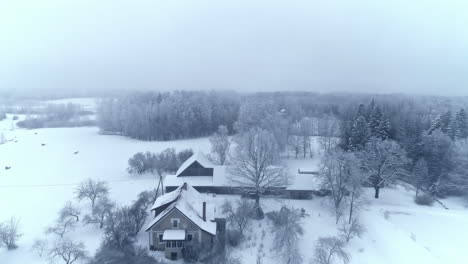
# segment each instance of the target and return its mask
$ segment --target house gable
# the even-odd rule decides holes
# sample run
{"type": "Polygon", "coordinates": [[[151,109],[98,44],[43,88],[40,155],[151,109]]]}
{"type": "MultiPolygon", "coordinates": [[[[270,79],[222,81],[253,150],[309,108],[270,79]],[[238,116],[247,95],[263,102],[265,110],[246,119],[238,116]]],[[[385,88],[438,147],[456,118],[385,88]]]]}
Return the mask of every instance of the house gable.
{"type": "Polygon", "coordinates": [[[177,177],[179,177],[184,176],[182,177],[189,176],[213,176],[213,173],[214,169],[205,167],[195,160],[192,164],[191,164],[184,170],[177,175],[177,177]]]}

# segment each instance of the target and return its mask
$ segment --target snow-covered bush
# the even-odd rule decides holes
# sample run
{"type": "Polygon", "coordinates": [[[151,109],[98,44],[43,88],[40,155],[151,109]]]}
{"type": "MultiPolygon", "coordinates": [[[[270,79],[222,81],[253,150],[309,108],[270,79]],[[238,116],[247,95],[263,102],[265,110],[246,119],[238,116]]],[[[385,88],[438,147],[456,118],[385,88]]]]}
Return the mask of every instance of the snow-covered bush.
{"type": "Polygon", "coordinates": [[[416,204],[420,205],[431,206],[434,202],[434,200],[432,196],[428,194],[420,194],[422,195],[415,196],[414,200],[416,204]]]}
{"type": "Polygon", "coordinates": [[[147,253],[149,251],[144,248],[130,244],[124,246],[120,248],[116,248],[115,246],[111,244],[103,243],[88,263],[89,264],[117,263],[120,264],[158,264],[162,262],[157,261],[147,253]]]}
{"type": "Polygon", "coordinates": [[[157,174],[161,177],[163,173],[172,173],[176,171],[183,162],[193,155],[193,151],[190,149],[186,149],[181,151],[177,153],[174,148],[168,148],[159,153],[153,153],[148,151],[144,153],[143,152],[139,152],[133,155],[128,161],[128,166],[127,171],[130,173],[144,174],[145,173],[157,174]]]}
{"type": "Polygon", "coordinates": [[[8,250],[13,250],[19,247],[18,246],[17,244],[18,240],[22,235],[19,231],[19,219],[12,217],[10,220],[3,223],[0,223],[0,246],[4,245],[8,250]]]}
{"type": "Polygon", "coordinates": [[[194,263],[198,261],[200,256],[201,249],[201,245],[196,241],[193,241],[185,243],[184,247],[182,250],[182,254],[185,261],[189,263],[194,263]]]}
{"type": "Polygon", "coordinates": [[[43,257],[45,252],[47,251],[47,241],[45,240],[35,240],[31,248],[31,249],[37,253],[39,257],[43,257]]]}
{"type": "Polygon", "coordinates": [[[347,242],[348,242],[355,237],[361,237],[361,235],[365,232],[365,228],[360,224],[357,218],[353,218],[350,223],[343,223],[341,227],[339,229],[340,232],[340,236],[347,242]]]}
{"type": "Polygon", "coordinates": [[[241,231],[229,229],[227,231],[227,240],[230,246],[237,247],[241,241],[242,235],[240,232],[241,231]]]}

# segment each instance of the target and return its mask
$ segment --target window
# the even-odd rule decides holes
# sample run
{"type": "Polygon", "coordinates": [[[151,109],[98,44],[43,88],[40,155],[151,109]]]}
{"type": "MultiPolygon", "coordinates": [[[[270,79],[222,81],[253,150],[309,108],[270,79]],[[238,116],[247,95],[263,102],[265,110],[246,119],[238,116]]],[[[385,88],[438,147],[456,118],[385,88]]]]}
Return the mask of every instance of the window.
{"type": "Polygon", "coordinates": [[[166,248],[171,248],[171,243],[172,242],[168,241],[166,243],[166,248]]]}
{"type": "Polygon", "coordinates": [[[177,242],[176,241],[172,241],[172,247],[175,248],[177,247],[177,242]]]}
{"type": "Polygon", "coordinates": [[[187,237],[187,241],[192,241],[193,237],[193,234],[188,234],[187,237]]]}
{"type": "Polygon", "coordinates": [[[159,242],[163,242],[163,234],[159,234],[158,236],[159,238],[159,242]]]}
{"type": "Polygon", "coordinates": [[[178,219],[172,219],[172,227],[175,228],[179,228],[179,224],[180,220],[178,219]]]}
{"type": "Polygon", "coordinates": [[[177,247],[180,248],[184,247],[183,246],[183,242],[182,241],[178,241],[177,243],[177,247]]]}

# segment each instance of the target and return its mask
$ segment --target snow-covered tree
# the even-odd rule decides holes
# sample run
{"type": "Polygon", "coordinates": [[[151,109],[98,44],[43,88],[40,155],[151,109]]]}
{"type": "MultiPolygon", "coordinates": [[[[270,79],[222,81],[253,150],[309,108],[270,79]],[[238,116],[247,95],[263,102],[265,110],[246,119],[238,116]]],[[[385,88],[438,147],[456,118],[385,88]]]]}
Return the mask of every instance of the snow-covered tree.
{"type": "Polygon", "coordinates": [[[468,138],[468,118],[466,113],[464,109],[461,109],[456,113],[455,118],[455,124],[456,122],[455,131],[455,137],[458,139],[464,139],[468,138]]]}
{"type": "Polygon", "coordinates": [[[245,188],[249,192],[253,192],[255,199],[255,205],[258,217],[262,217],[263,213],[260,206],[260,197],[266,190],[270,188],[287,186],[288,180],[288,172],[286,168],[279,163],[278,145],[273,135],[268,131],[256,128],[253,128],[246,132],[239,135],[236,139],[237,144],[228,171],[231,176],[231,180],[235,183],[245,188]]]}
{"type": "Polygon", "coordinates": [[[90,215],[86,215],[83,220],[86,224],[99,224],[99,227],[102,229],[104,225],[106,219],[112,211],[112,210],[115,206],[115,204],[109,200],[110,199],[106,196],[98,200],[95,205],[92,209],[90,215]]]}
{"type": "Polygon", "coordinates": [[[129,207],[122,207],[113,210],[105,219],[104,226],[104,239],[105,243],[113,247],[121,249],[127,246],[132,244],[135,240],[135,233],[136,227],[135,223],[134,218],[129,207]]]}
{"type": "Polygon", "coordinates": [[[427,187],[432,195],[437,195],[439,191],[439,183],[444,180],[453,168],[453,141],[446,135],[440,130],[436,130],[429,135],[424,136],[421,143],[421,158],[424,158],[427,164],[428,171],[427,184],[426,182],[427,187]]]}
{"type": "Polygon", "coordinates": [[[427,188],[430,183],[428,181],[428,167],[427,163],[424,158],[420,158],[416,163],[413,168],[412,173],[412,180],[411,180],[416,189],[416,191],[415,195],[418,196],[419,190],[423,189],[424,188],[428,189],[427,188]]]}
{"type": "Polygon", "coordinates": [[[87,253],[85,247],[83,243],[76,243],[71,240],[67,239],[59,239],[49,251],[49,258],[55,260],[62,260],[66,264],[72,264],[78,261],[83,260],[87,258],[87,253]]]}
{"type": "Polygon", "coordinates": [[[366,120],[364,116],[360,115],[362,116],[357,117],[352,126],[351,132],[349,140],[350,149],[357,151],[362,150],[365,146],[369,139],[371,134],[366,120]]]}
{"type": "Polygon", "coordinates": [[[304,233],[302,221],[302,215],[300,210],[283,206],[280,210],[268,213],[268,217],[273,223],[271,231],[274,235],[273,246],[273,250],[282,261],[282,263],[289,264],[298,264],[302,263],[303,259],[299,249],[299,242],[304,233]]]}
{"type": "Polygon", "coordinates": [[[333,149],[336,145],[336,141],[335,137],[338,135],[338,131],[339,127],[336,120],[329,116],[326,116],[320,119],[319,118],[318,127],[319,143],[321,148],[323,149],[325,153],[327,153],[333,149]]]}
{"type": "Polygon", "coordinates": [[[358,173],[358,163],[353,153],[345,152],[337,149],[326,154],[322,159],[320,171],[319,175],[324,189],[330,190],[330,197],[336,217],[336,224],[339,220],[343,215],[346,207],[346,198],[350,192],[346,189],[350,183],[352,177],[358,173]]]}
{"type": "Polygon", "coordinates": [[[255,208],[253,203],[245,199],[242,199],[236,202],[236,207],[235,209],[230,201],[225,201],[222,206],[222,212],[226,217],[227,222],[234,228],[239,231],[242,236],[244,231],[247,226],[248,226],[252,219],[255,215],[255,208]]]}
{"type": "Polygon", "coordinates": [[[58,218],[54,224],[46,229],[46,233],[51,234],[55,234],[61,238],[62,238],[68,233],[76,229],[76,220],[71,218],[58,218]]]}
{"type": "Polygon", "coordinates": [[[109,190],[107,183],[103,181],[95,181],[91,179],[88,179],[80,184],[76,191],[77,198],[78,200],[89,199],[92,205],[93,208],[95,204],[95,203],[97,199],[105,197],[108,194],[109,190]]]}
{"type": "Polygon", "coordinates": [[[60,211],[59,213],[60,217],[61,218],[63,219],[71,217],[76,219],[76,221],[79,221],[80,216],[81,212],[77,207],[73,205],[71,201],[67,201],[65,205],[60,211]]]}
{"type": "Polygon", "coordinates": [[[231,142],[230,141],[228,133],[228,130],[226,126],[219,126],[218,130],[210,137],[211,148],[211,152],[216,156],[216,159],[220,165],[224,165],[229,154],[229,150],[231,142]]]}
{"type": "Polygon", "coordinates": [[[315,257],[312,263],[319,264],[335,264],[337,260],[341,260],[341,263],[346,264],[350,262],[350,257],[348,253],[344,250],[345,244],[343,241],[336,237],[320,237],[317,242],[315,250],[315,257]]]}
{"type": "Polygon", "coordinates": [[[395,142],[390,140],[381,140],[373,137],[366,145],[363,151],[362,151],[357,154],[360,160],[360,166],[362,170],[368,178],[366,182],[375,189],[375,198],[379,198],[379,191],[384,185],[391,182],[397,178],[402,177],[407,175],[405,168],[408,162],[405,151],[395,142]]]}

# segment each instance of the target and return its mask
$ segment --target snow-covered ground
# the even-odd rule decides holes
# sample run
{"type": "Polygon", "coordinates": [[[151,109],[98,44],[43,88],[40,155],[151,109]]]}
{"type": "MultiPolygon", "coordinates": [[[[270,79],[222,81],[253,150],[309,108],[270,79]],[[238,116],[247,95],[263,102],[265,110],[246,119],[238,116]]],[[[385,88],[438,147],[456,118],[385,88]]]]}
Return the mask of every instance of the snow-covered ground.
{"type": "MultiPolygon", "coordinates": [[[[179,149],[189,148],[209,153],[209,144],[207,138],[164,142],[144,142],[118,136],[98,135],[98,128],[60,128],[31,130],[17,129],[11,130],[11,116],[6,120],[0,121],[0,130],[10,141],[0,146],[0,222],[9,219],[12,215],[20,219],[22,236],[17,250],[8,252],[5,248],[0,248],[0,264],[45,264],[46,260],[38,258],[30,248],[35,239],[46,237],[43,230],[55,220],[58,211],[67,200],[73,200],[76,183],[88,178],[107,180],[111,188],[111,198],[122,204],[131,202],[139,192],[152,188],[157,184],[156,180],[150,179],[146,176],[137,177],[128,175],[126,171],[128,157],[139,151],[152,151],[156,152],[168,147],[179,149]],[[12,168],[5,170],[6,165],[12,168]]],[[[432,207],[418,206],[413,203],[413,191],[400,187],[382,189],[380,200],[372,199],[372,190],[367,190],[370,204],[361,213],[361,221],[368,231],[362,237],[352,240],[347,247],[352,256],[351,263],[360,264],[451,263],[468,263],[468,251],[464,249],[468,235],[468,211],[457,198],[444,201],[451,210],[444,209],[437,205],[432,207]]],[[[333,215],[325,204],[323,199],[305,200],[295,200],[264,198],[261,203],[265,211],[277,210],[283,205],[304,208],[309,216],[304,219],[305,233],[300,246],[306,264],[312,258],[316,239],[321,236],[336,235],[336,227],[333,215]]],[[[233,249],[233,254],[242,257],[244,264],[255,263],[258,255],[262,256],[264,263],[280,263],[270,250],[272,239],[268,219],[260,221],[254,221],[247,234],[246,239],[239,248],[233,249]]],[[[88,226],[79,228],[73,235],[74,240],[83,241],[90,252],[96,250],[101,238],[100,232],[94,227],[88,226]]],[[[316,159],[290,160],[291,170],[295,170],[299,167],[309,168],[317,165],[316,159]]],[[[219,195],[212,197],[213,202],[219,205],[226,199],[239,199],[235,196],[219,195]]],[[[139,243],[147,246],[147,234],[141,233],[139,243]]],[[[88,205],[84,202],[80,204],[85,211],[88,205]]]]}

